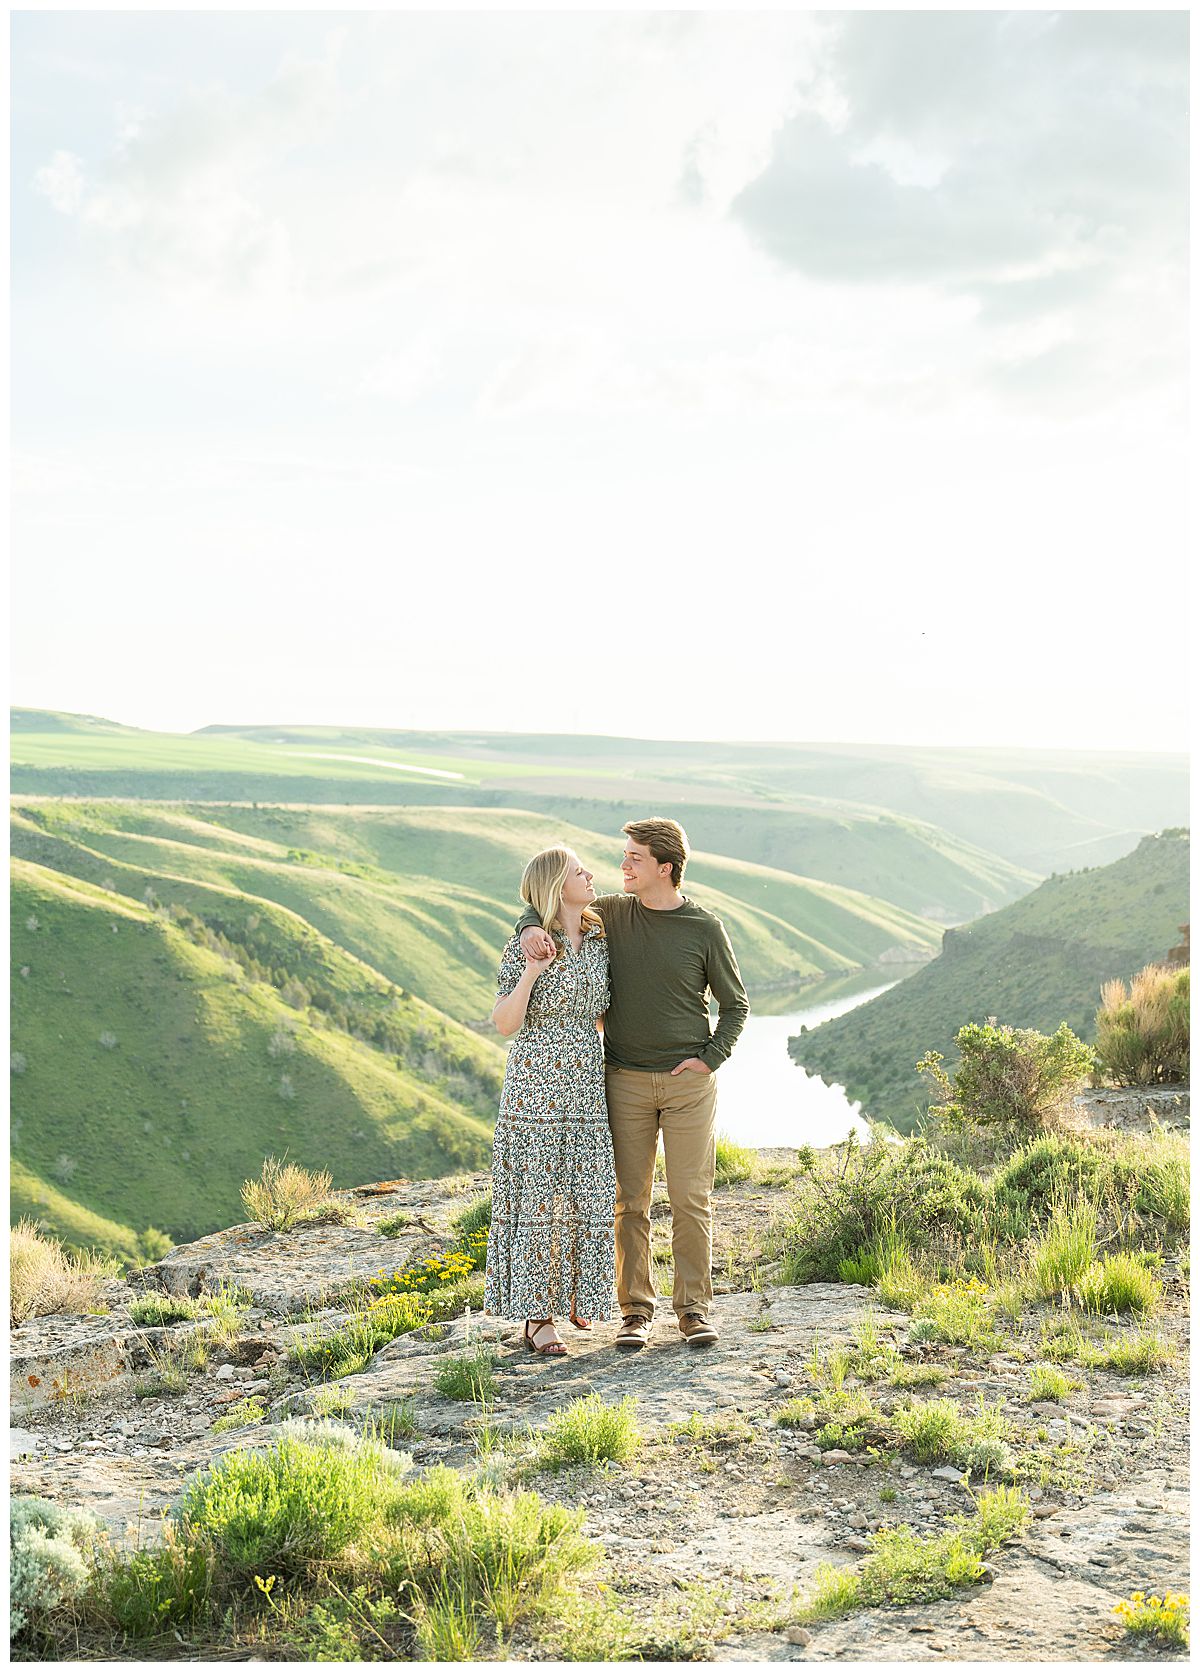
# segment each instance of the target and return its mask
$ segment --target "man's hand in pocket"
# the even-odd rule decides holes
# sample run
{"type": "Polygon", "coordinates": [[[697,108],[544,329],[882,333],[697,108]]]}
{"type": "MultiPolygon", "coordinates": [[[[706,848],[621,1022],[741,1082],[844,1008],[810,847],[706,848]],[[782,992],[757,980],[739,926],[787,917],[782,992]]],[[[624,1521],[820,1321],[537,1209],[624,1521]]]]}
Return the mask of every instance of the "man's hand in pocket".
{"type": "Polygon", "coordinates": [[[683,1061],[670,1072],[672,1077],[686,1071],[691,1072],[698,1072],[705,1075],[710,1075],[712,1071],[700,1058],[692,1057],[683,1061]]]}

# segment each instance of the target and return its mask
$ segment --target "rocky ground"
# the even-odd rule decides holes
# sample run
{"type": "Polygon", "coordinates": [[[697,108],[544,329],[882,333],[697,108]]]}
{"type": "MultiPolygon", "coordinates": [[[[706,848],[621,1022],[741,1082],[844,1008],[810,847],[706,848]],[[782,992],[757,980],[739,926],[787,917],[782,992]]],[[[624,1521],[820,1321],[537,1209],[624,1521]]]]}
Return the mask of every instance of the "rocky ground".
{"type": "MultiPolygon", "coordinates": [[[[774,1155],[775,1185],[736,1185],[717,1194],[720,1343],[703,1351],[685,1347],[663,1299],[649,1349],[629,1356],[612,1351],[615,1321],[569,1336],[566,1361],[536,1359],[522,1348],[519,1327],[476,1316],[392,1341],[362,1372],[332,1385],[347,1419],[405,1404],[417,1434],[402,1443],[419,1467],[440,1461],[507,1472],[529,1468],[529,1439],[561,1405],[592,1391],[609,1403],[631,1395],[645,1442],[632,1463],[525,1478],[545,1497],[583,1507],[586,1534],[603,1546],[610,1593],[644,1626],[646,1659],[1088,1661],[1162,1657],[1163,1651],[1132,1650],[1111,1609],[1132,1591],[1188,1590],[1187,1357],[1186,1288],[1176,1280],[1158,1328],[1179,1348],[1175,1366],[1133,1378],[1069,1367],[1084,1385],[1057,1407],[1025,1398],[1039,1337],[1035,1319],[1015,1328],[1004,1352],[974,1357],[963,1348],[907,1343],[902,1313],[878,1312],[880,1334],[910,1363],[942,1367],[946,1380],[919,1393],[1002,1404],[1013,1421],[1035,1519],[1020,1540],[993,1556],[988,1580],[940,1603],[860,1610],[841,1620],[801,1627],[787,1622],[819,1563],[855,1564],[872,1530],[903,1521],[931,1533],[971,1506],[969,1486],[954,1468],[917,1465],[886,1446],[873,1453],[821,1452],[809,1431],[777,1427],[772,1416],[785,1400],[814,1390],[813,1369],[837,1344],[849,1345],[872,1294],[851,1284],[781,1285],[763,1251],[764,1230],[780,1201],[787,1170],[774,1155]],[[466,1346],[495,1350],[497,1393],[481,1433],[478,1412],[434,1391],[438,1363],[466,1346]],[[671,1431],[694,1412],[702,1419],[692,1434],[671,1431]]],[[[450,1219],[487,1180],[385,1184],[346,1194],[359,1223],[305,1227],[284,1235],[240,1226],[176,1250],[142,1279],[157,1290],[196,1295],[235,1283],[251,1297],[234,1340],[216,1343],[179,1394],[136,1397],[153,1354],[208,1323],[139,1330],[129,1319],[130,1289],[111,1285],[105,1317],[35,1319],[13,1333],[13,1490],[94,1509],[120,1539],[148,1539],[187,1475],[229,1447],[262,1444],[282,1417],[325,1410],[331,1394],[285,1361],[294,1334],[344,1318],[347,1285],[450,1245],[450,1219]],[[265,1422],[214,1434],[212,1422],[251,1393],[268,1407],[265,1422]],[[397,1239],[382,1239],[377,1224],[403,1213],[411,1220],[397,1239]]],[[[871,1393],[884,1416],[904,1395],[881,1383],[871,1393]]],[[[656,1240],[666,1236],[665,1202],[656,1207],[656,1240]]],[[[550,1653],[530,1642],[525,1659],[550,1653]]]]}

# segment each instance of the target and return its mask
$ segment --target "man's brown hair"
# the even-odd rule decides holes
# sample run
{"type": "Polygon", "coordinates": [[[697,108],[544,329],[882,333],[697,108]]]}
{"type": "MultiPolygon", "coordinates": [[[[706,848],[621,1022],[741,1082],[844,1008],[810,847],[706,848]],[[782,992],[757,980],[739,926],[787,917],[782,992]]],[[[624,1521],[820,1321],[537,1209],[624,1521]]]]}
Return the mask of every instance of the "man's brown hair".
{"type": "Polygon", "coordinates": [[[626,823],[621,831],[638,843],[648,848],[658,864],[670,863],[672,884],[677,890],[681,885],[684,869],[689,856],[688,838],[683,828],[676,820],[655,817],[626,823]]]}

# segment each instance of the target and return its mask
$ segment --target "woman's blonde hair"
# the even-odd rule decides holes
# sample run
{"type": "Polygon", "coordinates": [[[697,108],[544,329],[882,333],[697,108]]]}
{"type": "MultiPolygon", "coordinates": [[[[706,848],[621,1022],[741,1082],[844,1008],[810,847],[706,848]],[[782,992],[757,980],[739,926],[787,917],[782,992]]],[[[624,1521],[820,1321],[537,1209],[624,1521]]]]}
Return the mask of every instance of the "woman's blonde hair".
{"type": "MultiPolygon", "coordinates": [[[[522,877],[520,889],[521,898],[539,914],[546,932],[562,927],[559,921],[563,888],[571,868],[578,860],[568,848],[557,846],[541,851],[528,862],[522,877]]],[[[590,906],[584,908],[581,915],[584,929],[596,928],[603,935],[603,926],[599,914],[590,906]]]]}

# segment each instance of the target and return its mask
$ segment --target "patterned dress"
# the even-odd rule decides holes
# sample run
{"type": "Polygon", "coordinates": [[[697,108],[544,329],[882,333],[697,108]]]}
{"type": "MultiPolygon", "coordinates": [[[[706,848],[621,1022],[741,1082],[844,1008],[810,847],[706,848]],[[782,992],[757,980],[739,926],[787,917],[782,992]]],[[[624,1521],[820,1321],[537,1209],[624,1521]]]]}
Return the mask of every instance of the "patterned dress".
{"type": "MultiPolygon", "coordinates": [[[[595,1023],[609,1003],[607,946],[599,929],[587,929],[579,951],[558,936],[563,951],[532,987],[526,1018],[510,1047],[493,1144],[493,1203],[486,1262],[485,1311],[514,1320],[575,1314],[588,1319],[607,1319],[612,1305],[614,1273],[615,1173],[606,1106],[603,1044],[595,1023]]],[[[525,958],[515,935],[504,949],[498,977],[498,997],[511,993],[525,970],[525,958]]]]}

